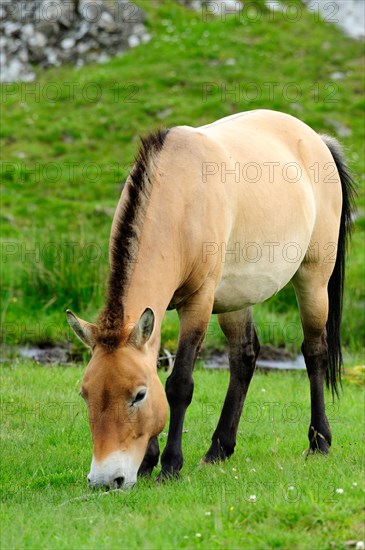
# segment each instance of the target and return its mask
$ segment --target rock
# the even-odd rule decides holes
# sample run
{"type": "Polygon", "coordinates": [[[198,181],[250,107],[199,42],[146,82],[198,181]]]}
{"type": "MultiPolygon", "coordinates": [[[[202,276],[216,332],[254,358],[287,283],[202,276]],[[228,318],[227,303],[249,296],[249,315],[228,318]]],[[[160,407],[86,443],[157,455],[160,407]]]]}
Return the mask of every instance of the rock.
{"type": "Polygon", "coordinates": [[[87,22],[85,21],[81,21],[80,25],[78,30],[76,31],[74,36],[77,41],[84,37],[87,33],[89,29],[89,26],[87,22]]]}
{"type": "Polygon", "coordinates": [[[22,38],[23,39],[27,40],[33,36],[34,34],[34,26],[32,23],[28,23],[28,24],[23,25],[21,32],[22,38]]]}
{"type": "Polygon", "coordinates": [[[138,23],[133,25],[133,34],[140,36],[145,33],[145,29],[144,25],[138,23]]]}
{"type": "Polygon", "coordinates": [[[141,36],[141,41],[143,44],[148,43],[151,39],[151,35],[147,33],[146,33],[141,36]]]}
{"type": "Polygon", "coordinates": [[[45,49],[45,53],[46,55],[48,64],[51,65],[56,66],[57,64],[57,56],[53,49],[51,48],[47,48],[45,49]]]}
{"type": "Polygon", "coordinates": [[[92,46],[90,42],[81,42],[77,44],[76,49],[77,53],[82,54],[80,55],[87,53],[85,52],[89,51],[92,46]]]}
{"type": "Polygon", "coordinates": [[[140,44],[140,40],[139,40],[138,36],[134,35],[132,35],[128,37],[128,45],[132,48],[138,46],[140,44]]]}
{"type": "Polygon", "coordinates": [[[47,41],[45,35],[39,32],[35,32],[32,36],[27,39],[26,41],[28,48],[29,61],[33,63],[41,63],[45,58],[45,48],[47,41]]]}
{"type": "Polygon", "coordinates": [[[1,73],[1,77],[3,82],[13,82],[19,80],[28,82],[34,80],[35,76],[32,72],[25,69],[24,64],[20,61],[16,59],[6,60],[6,65],[4,65],[4,68],[1,73]]]}
{"type": "Polygon", "coordinates": [[[334,80],[343,80],[345,78],[345,74],[342,72],[333,72],[330,76],[331,79],[334,80]]]}
{"type": "Polygon", "coordinates": [[[103,10],[102,2],[99,0],[79,0],[78,5],[78,12],[82,18],[90,23],[94,23],[98,22],[102,14],[103,10]]]}
{"type": "Polygon", "coordinates": [[[135,6],[132,0],[41,0],[14,0],[5,3],[0,1],[0,81],[9,82],[20,80],[27,81],[34,80],[35,74],[30,64],[36,64],[42,67],[57,66],[66,62],[80,66],[93,61],[104,63],[113,55],[121,54],[125,49],[150,41],[150,37],[144,25],[145,15],[143,11],[135,6]]]}
{"type": "Polygon", "coordinates": [[[303,0],[309,10],[320,14],[325,21],[336,24],[349,36],[355,39],[364,39],[365,35],[365,17],[364,0],[334,0],[330,3],[326,0],[303,0]],[[332,6],[330,10],[328,7],[332,6]]]}
{"type": "Polygon", "coordinates": [[[25,49],[21,49],[18,53],[18,59],[23,63],[27,63],[29,59],[28,51],[25,49]]]}
{"type": "Polygon", "coordinates": [[[191,8],[196,11],[201,11],[204,9],[208,11],[213,15],[225,17],[239,12],[243,9],[243,3],[238,0],[179,0],[182,4],[191,8]]]}
{"type": "Polygon", "coordinates": [[[325,122],[333,128],[334,128],[336,132],[339,137],[348,137],[352,135],[352,130],[341,123],[331,118],[327,118],[326,117],[325,122]]]}
{"type": "Polygon", "coordinates": [[[47,42],[45,35],[39,32],[35,32],[33,35],[28,38],[27,42],[29,46],[32,50],[34,49],[41,48],[45,47],[45,46],[47,42]]]}
{"type": "Polygon", "coordinates": [[[19,40],[17,39],[13,39],[8,45],[8,53],[11,54],[18,52],[22,47],[22,42],[19,40]]]}
{"type": "Polygon", "coordinates": [[[64,38],[66,39],[62,40],[61,45],[62,49],[67,50],[69,50],[75,46],[76,42],[76,40],[75,39],[71,37],[72,38],[64,38]]]}
{"type": "Polygon", "coordinates": [[[102,64],[107,62],[111,58],[104,52],[102,52],[102,53],[98,55],[97,60],[98,63],[102,64]]]}
{"type": "Polygon", "coordinates": [[[70,28],[75,16],[75,10],[74,5],[71,1],[66,2],[62,0],[43,0],[40,5],[35,15],[36,20],[40,28],[54,28],[54,26],[60,24],[67,28],[70,28]]]}
{"type": "Polygon", "coordinates": [[[9,36],[20,35],[21,25],[20,23],[10,21],[6,21],[4,25],[3,30],[6,36],[9,36]]]}
{"type": "Polygon", "coordinates": [[[290,107],[295,111],[300,112],[300,113],[304,111],[303,106],[299,103],[290,103],[290,107]]]}
{"type": "Polygon", "coordinates": [[[114,32],[118,26],[110,13],[106,11],[104,11],[101,15],[99,21],[98,20],[98,25],[100,28],[105,30],[109,32],[114,32]]]}
{"type": "Polygon", "coordinates": [[[280,2],[277,0],[265,0],[265,4],[268,10],[273,11],[282,12],[284,7],[284,5],[280,2]]]}
{"type": "Polygon", "coordinates": [[[173,113],[173,109],[171,108],[167,108],[163,110],[158,112],[157,115],[157,117],[161,120],[165,119],[173,113]]]}
{"type": "Polygon", "coordinates": [[[51,44],[56,44],[58,35],[59,35],[60,31],[59,24],[56,22],[43,20],[38,23],[37,22],[36,29],[47,37],[47,41],[53,43],[51,44]]]}
{"type": "Polygon", "coordinates": [[[209,11],[214,15],[221,17],[232,15],[240,12],[243,8],[243,4],[237,0],[214,0],[214,2],[207,2],[206,6],[209,11]]]}

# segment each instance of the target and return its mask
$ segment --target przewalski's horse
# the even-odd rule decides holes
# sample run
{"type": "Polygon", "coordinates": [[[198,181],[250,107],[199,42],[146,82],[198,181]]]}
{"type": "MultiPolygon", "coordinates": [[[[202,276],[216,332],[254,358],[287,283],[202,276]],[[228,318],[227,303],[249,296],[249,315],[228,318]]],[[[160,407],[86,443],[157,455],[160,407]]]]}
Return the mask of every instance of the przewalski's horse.
{"type": "Polygon", "coordinates": [[[210,463],[233,454],[239,420],[259,350],[259,344],[251,316],[251,306],[266,300],[292,281],[296,292],[304,334],[303,351],[310,383],[311,419],[309,430],[310,450],[326,453],[332,441],[324,403],[324,378],[336,393],[341,367],[340,327],[344,274],[346,237],[350,228],[352,183],[336,140],[317,134],[305,124],[289,115],[265,110],[258,110],[231,116],[199,128],[182,126],[155,133],[144,139],[135,164],[123,190],[113,221],[110,243],[110,274],[106,305],[96,325],[90,324],[67,312],[69,322],[79,338],[93,350],[80,391],[88,404],[94,451],[88,482],[91,486],[125,487],[136,482],[137,473],[151,472],[158,461],[159,451],[157,437],[166,423],[167,405],[164,391],[156,372],[162,319],[167,309],[176,307],[180,320],[180,333],[174,368],[166,383],[166,393],[171,412],[167,444],[161,458],[162,469],[160,479],[178,473],[183,463],[181,440],[185,412],[192,399],[194,363],[212,313],[218,313],[220,325],[229,342],[230,382],[220,418],[204,460],[210,463]]]}

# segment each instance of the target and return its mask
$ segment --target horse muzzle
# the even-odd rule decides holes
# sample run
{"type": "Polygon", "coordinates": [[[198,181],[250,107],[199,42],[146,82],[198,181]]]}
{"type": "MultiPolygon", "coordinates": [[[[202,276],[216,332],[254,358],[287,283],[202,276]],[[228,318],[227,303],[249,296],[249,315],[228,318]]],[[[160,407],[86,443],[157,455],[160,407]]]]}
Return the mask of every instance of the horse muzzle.
{"type": "Polygon", "coordinates": [[[113,453],[101,461],[96,460],[93,456],[90,472],[87,478],[89,488],[100,488],[104,487],[108,490],[119,489],[127,489],[133,487],[137,480],[137,473],[140,465],[135,461],[133,456],[130,453],[119,451],[113,453]]]}

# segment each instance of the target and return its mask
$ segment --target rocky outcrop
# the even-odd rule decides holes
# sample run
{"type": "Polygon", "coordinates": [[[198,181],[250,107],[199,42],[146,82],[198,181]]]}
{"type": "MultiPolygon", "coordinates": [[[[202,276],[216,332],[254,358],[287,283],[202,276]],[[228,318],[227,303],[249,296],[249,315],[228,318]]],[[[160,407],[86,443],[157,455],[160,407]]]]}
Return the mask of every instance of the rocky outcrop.
{"type": "Polygon", "coordinates": [[[328,0],[303,0],[310,11],[318,11],[324,20],[338,25],[347,35],[355,39],[364,39],[365,35],[365,5],[364,0],[333,0],[329,3],[328,0]]]}
{"type": "Polygon", "coordinates": [[[203,13],[209,13],[213,15],[219,16],[223,16],[230,15],[237,13],[243,8],[243,3],[239,0],[177,0],[182,4],[197,11],[203,11],[203,13]]]}
{"type": "MultiPolygon", "coordinates": [[[[336,24],[349,36],[355,39],[364,39],[365,35],[365,0],[302,0],[304,5],[302,9],[308,8],[309,11],[315,12],[325,21],[336,24]]],[[[223,17],[238,13],[243,9],[242,20],[245,16],[244,10],[249,9],[251,2],[236,0],[177,0],[182,4],[197,11],[201,11],[203,15],[209,14],[223,17]]],[[[291,6],[291,2],[284,0],[264,0],[264,4],[269,11],[287,12],[291,6]]],[[[256,9],[260,10],[260,4],[256,4],[256,9]]],[[[299,4],[298,14],[301,8],[299,4]]]]}
{"type": "Polygon", "coordinates": [[[115,55],[131,47],[147,42],[150,38],[144,25],[145,15],[135,4],[127,0],[13,0],[0,2],[0,81],[9,82],[18,80],[31,81],[36,77],[31,65],[43,67],[57,66],[67,62],[80,66],[89,62],[102,62],[107,60],[111,55],[115,55]]]}

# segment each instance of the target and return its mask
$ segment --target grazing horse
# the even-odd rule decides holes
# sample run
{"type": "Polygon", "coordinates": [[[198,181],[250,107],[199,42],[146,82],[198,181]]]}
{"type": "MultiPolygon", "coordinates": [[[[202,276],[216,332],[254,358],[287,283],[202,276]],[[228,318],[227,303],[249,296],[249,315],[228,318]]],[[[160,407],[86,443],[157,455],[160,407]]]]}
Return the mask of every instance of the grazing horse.
{"type": "Polygon", "coordinates": [[[158,463],[159,449],[157,438],[167,419],[167,399],[171,412],[167,443],[161,457],[160,479],[178,474],[183,464],[182,435],[185,412],[192,399],[194,363],[212,313],[217,313],[220,325],[229,343],[230,382],[220,418],[204,461],[213,462],[230,456],[234,450],[238,425],[259,350],[259,344],[251,315],[251,306],[266,300],[292,281],[299,306],[304,336],[302,348],[310,383],[311,417],[309,432],[310,450],[327,453],[332,440],[325,412],[324,379],[337,394],[342,362],[340,334],[346,239],[351,223],[352,183],[338,143],[334,139],[319,135],[301,121],[289,115],[267,110],[257,110],[234,115],[201,127],[180,126],[154,133],[143,139],[139,154],[124,187],[112,224],[110,243],[110,272],[106,304],[96,325],[85,322],[68,310],[68,321],[78,337],[92,349],[92,356],[83,379],[81,393],[88,405],[93,442],[93,458],[88,481],[90,486],[126,487],[136,482],[137,473],[150,473],[158,463]],[[165,394],[157,373],[161,326],[166,309],[177,308],[180,322],[178,346],[173,370],[167,381],[165,394]]]}

